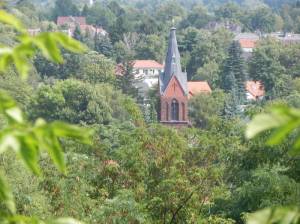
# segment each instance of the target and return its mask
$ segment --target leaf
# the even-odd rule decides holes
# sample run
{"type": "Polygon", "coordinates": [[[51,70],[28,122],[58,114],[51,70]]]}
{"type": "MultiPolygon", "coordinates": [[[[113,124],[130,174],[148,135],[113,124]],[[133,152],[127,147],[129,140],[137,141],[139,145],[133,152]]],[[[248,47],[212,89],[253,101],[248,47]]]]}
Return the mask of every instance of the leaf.
{"type": "Polygon", "coordinates": [[[49,224],[83,224],[83,223],[79,221],[72,218],[60,218],[53,221],[50,221],[49,224]]]}
{"type": "Polygon", "coordinates": [[[5,111],[9,118],[18,123],[22,123],[24,122],[22,113],[21,109],[17,107],[13,107],[13,108],[8,109],[5,111]]]}
{"type": "Polygon", "coordinates": [[[300,153],[300,137],[299,137],[294,144],[292,149],[290,151],[289,149],[289,154],[293,156],[299,155],[300,153]]]}
{"type": "Polygon", "coordinates": [[[2,174],[0,172],[0,201],[4,203],[9,211],[14,214],[16,211],[15,203],[14,202],[12,193],[4,178],[2,174]]]}
{"type": "Polygon", "coordinates": [[[299,209],[295,207],[281,207],[277,208],[270,208],[264,209],[254,213],[250,214],[248,218],[247,219],[247,224],[278,224],[276,223],[285,224],[296,224],[300,221],[300,216],[299,209]]]}
{"type": "Polygon", "coordinates": [[[258,134],[264,131],[278,127],[282,124],[285,123],[286,119],[287,118],[283,117],[273,114],[262,114],[255,116],[253,120],[248,124],[246,131],[246,136],[249,140],[250,139],[254,137],[258,134]]]}
{"type": "Polygon", "coordinates": [[[39,126],[34,132],[38,139],[38,144],[40,148],[47,151],[50,157],[58,169],[60,171],[65,174],[66,174],[66,167],[64,158],[64,154],[61,147],[59,142],[52,129],[50,125],[44,126],[46,125],[42,126],[39,126]]]}
{"type": "Polygon", "coordinates": [[[83,128],[61,122],[55,121],[57,122],[53,122],[51,125],[56,136],[63,137],[68,137],[76,139],[85,144],[91,144],[90,137],[91,137],[93,132],[92,130],[88,130],[83,128]]]}
{"type": "Polygon", "coordinates": [[[20,149],[20,144],[17,138],[12,135],[8,135],[10,134],[3,136],[2,137],[0,140],[0,154],[8,150],[8,149],[12,149],[16,152],[18,152],[20,149]]]}
{"type": "Polygon", "coordinates": [[[36,140],[35,141],[34,136],[28,135],[24,136],[26,137],[20,137],[21,147],[19,154],[22,158],[23,161],[26,165],[34,174],[38,175],[42,174],[41,173],[38,162],[39,155],[38,144],[36,140]]]}
{"type": "Polygon", "coordinates": [[[58,63],[62,63],[63,61],[63,59],[60,53],[60,51],[55,41],[51,35],[50,33],[42,33],[40,34],[34,38],[33,42],[42,52],[44,56],[50,60],[51,60],[58,63]]]}
{"type": "Polygon", "coordinates": [[[269,140],[268,139],[267,144],[272,145],[276,145],[281,143],[289,133],[290,133],[300,125],[300,119],[297,123],[295,120],[292,120],[288,122],[280,127],[277,128],[271,136],[269,140]]]}
{"type": "Polygon", "coordinates": [[[51,33],[52,37],[63,47],[68,50],[73,52],[80,53],[86,51],[86,47],[80,42],[72,38],[61,32],[53,32],[55,33],[51,33]]]}
{"type": "Polygon", "coordinates": [[[0,90],[0,112],[2,112],[2,114],[5,110],[15,107],[16,105],[15,101],[7,94],[5,92],[0,90]]]}
{"type": "Polygon", "coordinates": [[[16,18],[12,15],[8,13],[3,10],[0,10],[0,22],[1,22],[8,25],[12,26],[17,30],[21,32],[24,32],[24,28],[21,22],[16,18]]]}

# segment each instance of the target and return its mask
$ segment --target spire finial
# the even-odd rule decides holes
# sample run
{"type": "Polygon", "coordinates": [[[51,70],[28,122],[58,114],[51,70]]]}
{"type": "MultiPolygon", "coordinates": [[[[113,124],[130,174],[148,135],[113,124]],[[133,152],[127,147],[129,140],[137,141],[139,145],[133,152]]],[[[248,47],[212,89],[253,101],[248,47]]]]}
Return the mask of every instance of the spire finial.
{"type": "Polygon", "coordinates": [[[172,22],[172,29],[175,28],[175,21],[173,17],[172,22]]]}

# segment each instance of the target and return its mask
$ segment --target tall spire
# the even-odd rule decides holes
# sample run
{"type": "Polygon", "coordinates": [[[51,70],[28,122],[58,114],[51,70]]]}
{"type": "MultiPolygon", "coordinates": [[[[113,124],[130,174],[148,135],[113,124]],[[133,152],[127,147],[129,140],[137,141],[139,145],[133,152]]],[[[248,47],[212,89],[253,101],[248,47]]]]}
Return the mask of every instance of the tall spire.
{"type": "Polygon", "coordinates": [[[176,77],[180,83],[186,95],[187,93],[187,77],[186,73],[182,72],[179,50],[178,51],[178,46],[176,38],[176,28],[172,27],[170,33],[169,38],[168,49],[166,57],[165,64],[164,72],[161,74],[160,79],[160,92],[163,93],[169,82],[173,76],[177,76],[176,77]]]}

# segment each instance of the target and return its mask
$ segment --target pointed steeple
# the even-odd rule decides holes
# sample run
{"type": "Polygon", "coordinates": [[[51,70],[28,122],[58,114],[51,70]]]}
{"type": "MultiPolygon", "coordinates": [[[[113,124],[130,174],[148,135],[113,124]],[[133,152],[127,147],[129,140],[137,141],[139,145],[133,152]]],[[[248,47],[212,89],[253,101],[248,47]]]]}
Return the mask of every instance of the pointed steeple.
{"type": "Polygon", "coordinates": [[[176,77],[181,85],[186,95],[187,93],[188,95],[187,86],[187,74],[183,72],[182,71],[180,59],[180,55],[179,53],[178,46],[176,38],[176,28],[172,27],[170,33],[168,47],[167,55],[166,56],[164,72],[160,75],[160,93],[163,94],[169,82],[173,76],[177,76],[176,77]]]}

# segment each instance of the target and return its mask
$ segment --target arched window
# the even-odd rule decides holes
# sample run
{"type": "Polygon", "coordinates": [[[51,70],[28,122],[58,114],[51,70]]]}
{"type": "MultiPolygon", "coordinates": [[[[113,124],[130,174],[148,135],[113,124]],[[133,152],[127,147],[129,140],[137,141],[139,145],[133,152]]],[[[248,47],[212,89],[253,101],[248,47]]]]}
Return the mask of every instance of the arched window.
{"type": "Polygon", "coordinates": [[[169,118],[169,105],[167,101],[166,103],[166,119],[168,122],[169,118]]]}
{"type": "Polygon", "coordinates": [[[177,100],[175,99],[172,100],[171,109],[171,119],[175,121],[178,121],[179,119],[179,105],[177,100]]]}
{"type": "Polygon", "coordinates": [[[185,121],[185,105],[186,104],[182,103],[182,120],[185,121]]]}

